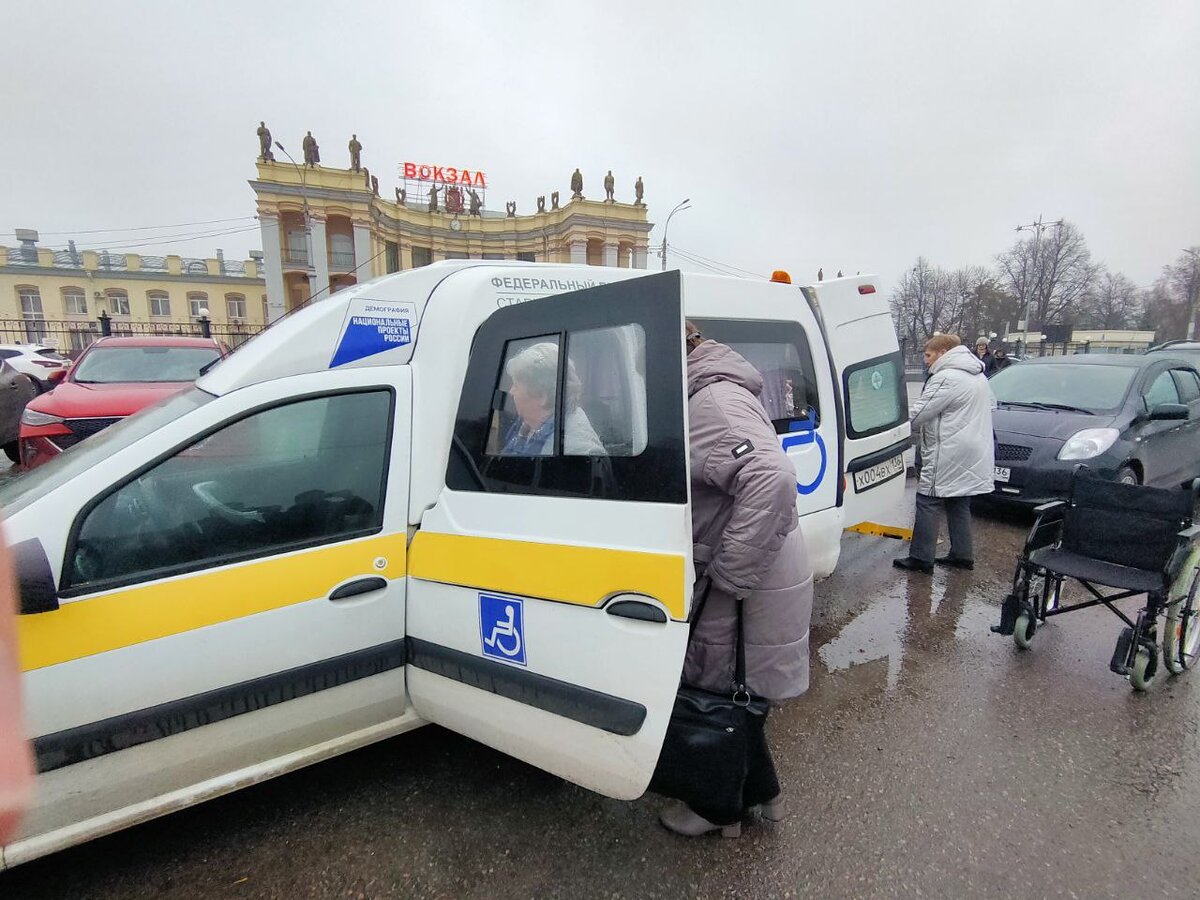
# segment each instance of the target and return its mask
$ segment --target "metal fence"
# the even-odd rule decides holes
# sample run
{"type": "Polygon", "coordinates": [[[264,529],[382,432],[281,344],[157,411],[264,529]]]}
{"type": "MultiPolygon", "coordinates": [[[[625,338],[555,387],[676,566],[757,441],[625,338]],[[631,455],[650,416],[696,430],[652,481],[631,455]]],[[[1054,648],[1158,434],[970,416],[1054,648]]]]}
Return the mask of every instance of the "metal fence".
{"type": "MultiPolygon", "coordinates": [[[[1084,354],[1119,354],[1128,355],[1144,353],[1148,346],[1139,345],[1134,347],[1126,346],[1111,346],[1097,342],[1046,342],[1032,343],[1027,347],[1022,347],[1020,342],[1006,345],[1007,354],[1013,359],[1084,354]]],[[[907,370],[923,370],[923,358],[921,352],[909,352],[903,355],[907,370]]]]}
{"type": "Polygon", "coordinates": [[[95,340],[106,333],[117,336],[210,336],[235,349],[263,330],[263,326],[202,320],[183,322],[129,322],[107,317],[107,333],[105,320],[64,320],[37,318],[18,319],[0,319],[0,343],[31,343],[55,347],[60,354],[75,359],[95,340]]]}

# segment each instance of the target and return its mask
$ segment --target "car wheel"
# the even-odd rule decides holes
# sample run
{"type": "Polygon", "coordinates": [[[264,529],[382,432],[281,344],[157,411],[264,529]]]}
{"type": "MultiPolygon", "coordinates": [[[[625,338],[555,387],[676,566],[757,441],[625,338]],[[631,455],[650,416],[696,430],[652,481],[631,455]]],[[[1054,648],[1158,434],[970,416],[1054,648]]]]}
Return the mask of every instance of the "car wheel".
{"type": "Polygon", "coordinates": [[[1138,485],[1142,483],[1136,468],[1126,465],[1120,468],[1117,473],[1116,479],[1119,483],[1131,485],[1138,485]]]}
{"type": "Polygon", "coordinates": [[[4,445],[3,450],[7,457],[14,463],[20,463],[20,450],[18,441],[14,440],[4,445]]]}

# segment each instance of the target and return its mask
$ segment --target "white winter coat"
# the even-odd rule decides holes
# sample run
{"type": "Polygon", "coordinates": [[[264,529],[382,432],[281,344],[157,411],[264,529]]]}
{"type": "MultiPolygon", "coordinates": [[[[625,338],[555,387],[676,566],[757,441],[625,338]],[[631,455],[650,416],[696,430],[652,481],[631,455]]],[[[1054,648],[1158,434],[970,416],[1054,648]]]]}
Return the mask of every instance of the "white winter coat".
{"type": "Polygon", "coordinates": [[[983,372],[983,362],[964,346],[957,346],[946,352],[930,368],[931,375],[920,397],[911,408],[911,421],[922,463],[918,493],[934,497],[962,497],[991,493],[994,488],[994,444],[992,414],[995,402],[983,372]]]}

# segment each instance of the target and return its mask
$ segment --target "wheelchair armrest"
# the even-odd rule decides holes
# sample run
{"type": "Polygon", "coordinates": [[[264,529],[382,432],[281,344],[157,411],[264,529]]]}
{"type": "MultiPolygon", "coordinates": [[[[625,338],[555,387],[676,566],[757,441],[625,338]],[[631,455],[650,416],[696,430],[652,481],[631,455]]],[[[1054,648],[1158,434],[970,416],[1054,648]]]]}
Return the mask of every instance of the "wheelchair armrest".
{"type": "Polygon", "coordinates": [[[1184,565],[1200,537],[1200,525],[1194,525],[1177,533],[1177,544],[1164,569],[1167,584],[1172,584],[1179,575],[1184,565]]]}
{"type": "Polygon", "coordinates": [[[1037,516],[1027,536],[1025,543],[1025,553],[1051,545],[1057,541],[1060,533],[1067,506],[1066,501],[1058,500],[1037,506],[1034,510],[1037,516]]]}

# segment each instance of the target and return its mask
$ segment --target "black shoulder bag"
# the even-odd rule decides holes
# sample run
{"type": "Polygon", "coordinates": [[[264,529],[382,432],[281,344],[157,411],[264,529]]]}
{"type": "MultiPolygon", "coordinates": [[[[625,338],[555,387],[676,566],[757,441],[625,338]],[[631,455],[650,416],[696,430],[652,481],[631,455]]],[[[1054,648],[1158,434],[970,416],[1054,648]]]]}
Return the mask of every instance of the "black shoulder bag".
{"type": "MultiPolygon", "coordinates": [[[[742,600],[737,602],[737,627],[734,682],[729,693],[718,693],[684,685],[680,686],[650,789],[660,794],[683,801],[693,808],[726,813],[731,822],[744,811],[743,793],[753,741],[761,741],[769,706],[768,701],[751,696],[745,685],[745,651],[742,600]]],[[[708,581],[692,619],[690,634],[694,632],[707,601],[712,584],[708,581]]]]}

